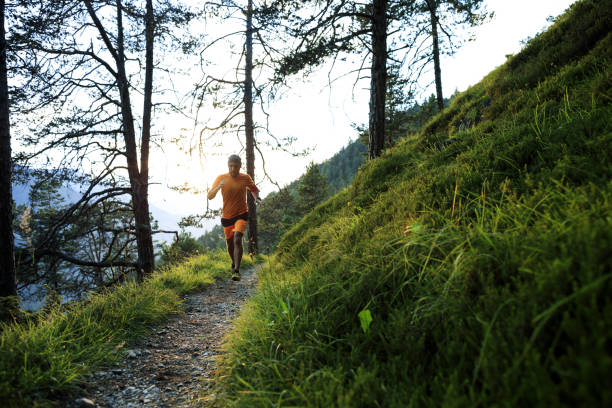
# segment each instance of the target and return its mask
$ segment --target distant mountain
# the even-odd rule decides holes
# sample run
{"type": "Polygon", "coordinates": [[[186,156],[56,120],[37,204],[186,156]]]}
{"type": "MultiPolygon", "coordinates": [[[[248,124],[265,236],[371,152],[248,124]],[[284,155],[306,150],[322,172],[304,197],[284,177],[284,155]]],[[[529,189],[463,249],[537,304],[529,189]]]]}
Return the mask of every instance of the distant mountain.
{"type": "MultiPolygon", "coordinates": [[[[365,161],[367,153],[367,148],[358,138],[340,150],[329,159],[323,162],[318,164],[319,170],[326,178],[330,189],[329,194],[337,192],[351,183],[358,169],[365,161]]],[[[290,191],[295,192],[298,184],[302,179],[303,175],[288,185],[290,191]]]]}
{"type": "MultiPolygon", "coordinates": [[[[29,172],[22,168],[12,187],[12,197],[17,206],[31,207],[30,192],[35,185],[37,178],[35,172],[29,172]]],[[[28,284],[20,283],[19,292],[23,308],[29,310],[38,310],[41,306],[47,291],[43,285],[49,281],[44,280],[28,284]]],[[[182,214],[175,214],[150,203],[150,209],[153,219],[158,225],[159,230],[172,231],[179,231],[178,223],[183,216],[182,214]]],[[[53,202],[57,205],[62,207],[78,201],[82,196],[83,185],[70,182],[66,182],[56,191],[60,199],[55,198],[53,202]]],[[[158,233],[153,235],[155,245],[174,242],[175,234],[169,233],[158,233]]],[[[78,269],[64,268],[59,270],[61,276],[68,274],[78,274],[73,278],[63,278],[68,281],[76,281],[81,278],[78,269]]],[[[15,246],[22,248],[26,246],[23,236],[15,231],[15,246]]],[[[66,300],[75,299],[78,295],[60,289],[62,297],[66,300]]],[[[79,242],[77,246],[86,245],[88,242],[79,242]]],[[[194,229],[195,233],[202,231],[204,229],[194,229]]],[[[126,195],[125,200],[130,199],[126,195]]]]}
{"type": "MultiPolygon", "coordinates": [[[[33,182],[30,181],[25,183],[19,182],[14,182],[12,186],[12,193],[13,199],[17,205],[29,205],[30,201],[29,197],[30,191],[33,186],[33,182]]],[[[65,202],[68,203],[77,201],[81,196],[79,192],[70,185],[65,185],[60,188],[59,193],[61,196],[65,198],[65,202]]]]}
{"type": "Polygon", "coordinates": [[[352,181],[358,169],[365,161],[367,153],[367,147],[358,139],[351,142],[332,157],[319,165],[319,170],[326,178],[332,192],[336,192],[349,185],[352,181]]]}
{"type": "MultiPolygon", "coordinates": [[[[185,214],[175,214],[159,207],[154,204],[150,203],[149,207],[154,220],[158,222],[159,229],[169,231],[175,231],[179,230],[178,223],[185,214]]],[[[29,195],[34,183],[33,181],[24,181],[27,179],[22,175],[17,181],[13,183],[12,190],[13,199],[16,205],[24,205],[28,206],[30,203],[29,195]]],[[[61,187],[58,192],[64,199],[64,203],[73,203],[79,200],[83,196],[80,191],[82,186],[71,184],[66,184],[61,187]]],[[[169,243],[173,241],[175,236],[174,234],[159,233],[154,235],[154,240],[160,243],[165,242],[169,243]]],[[[193,234],[202,233],[205,229],[195,228],[189,229],[193,234]]]]}

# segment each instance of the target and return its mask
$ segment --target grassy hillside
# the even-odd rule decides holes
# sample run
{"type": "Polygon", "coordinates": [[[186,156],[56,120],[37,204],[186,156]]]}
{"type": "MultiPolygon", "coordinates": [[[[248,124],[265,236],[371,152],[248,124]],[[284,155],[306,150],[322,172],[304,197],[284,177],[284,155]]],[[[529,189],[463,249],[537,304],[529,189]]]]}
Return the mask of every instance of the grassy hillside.
{"type": "MultiPolygon", "coordinates": [[[[229,277],[227,255],[222,251],[194,257],[180,264],[164,268],[140,285],[132,282],[113,288],[104,293],[92,295],[88,301],[75,303],[61,307],[53,306],[31,316],[22,324],[0,325],[0,405],[4,407],[28,407],[53,405],[50,401],[65,393],[75,389],[96,370],[114,364],[121,359],[130,342],[147,334],[150,329],[170,315],[181,311],[181,295],[207,287],[217,279],[229,277]]],[[[250,260],[246,257],[243,264],[250,265],[250,260]]]]}
{"type": "Polygon", "coordinates": [[[260,290],[238,320],[222,364],[222,399],[228,406],[253,407],[275,406],[372,407],[606,406],[612,404],[609,380],[612,369],[612,278],[610,250],[612,246],[612,0],[586,0],[577,3],[548,30],[528,43],[525,49],[454,100],[449,108],[384,156],[361,167],[353,184],[313,210],[282,238],[275,261],[263,272],[260,290]]]}

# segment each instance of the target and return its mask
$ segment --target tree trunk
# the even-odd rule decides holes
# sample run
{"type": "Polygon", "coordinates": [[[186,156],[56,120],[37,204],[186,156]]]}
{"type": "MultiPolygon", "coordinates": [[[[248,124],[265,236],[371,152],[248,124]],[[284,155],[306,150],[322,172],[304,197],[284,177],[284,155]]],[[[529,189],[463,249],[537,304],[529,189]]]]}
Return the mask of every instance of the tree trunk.
{"type": "Polygon", "coordinates": [[[155,258],[154,254],[148,197],[148,166],[150,143],[151,115],[152,107],[152,88],[154,63],[153,59],[154,41],[154,20],[152,0],[147,0],[146,5],[145,28],[145,42],[146,40],[144,99],[142,132],[141,145],[140,178],[141,194],[139,198],[139,204],[140,210],[135,217],[138,225],[138,219],[140,219],[141,231],[141,244],[138,245],[140,262],[143,266],[144,273],[149,274],[153,271],[155,258]]]}
{"type": "Polygon", "coordinates": [[[9,117],[6,54],[7,47],[4,28],[5,0],[0,0],[0,297],[17,296],[14,253],[14,239],[12,225],[13,221],[12,200],[12,181],[10,128],[9,117]]]}
{"type": "Polygon", "coordinates": [[[148,194],[148,166],[151,122],[152,100],[153,68],[154,23],[153,7],[152,0],[147,0],[146,4],[145,27],[145,72],[144,95],[143,118],[142,129],[141,152],[141,163],[140,172],[142,181],[146,182],[148,194]]]}
{"type": "Polygon", "coordinates": [[[386,14],[387,4],[387,0],[373,0],[372,43],[372,54],[371,81],[369,115],[369,159],[372,159],[380,155],[384,146],[385,134],[385,105],[387,69],[386,68],[387,52],[386,48],[387,26],[387,19],[386,14]]]}
{"type": "MultiPolygon", "coordinates": [[[[246,154],[246,159],[247,173],[253,180],[255,179],[254,170],[254,135],[253,112],[252,78],[253,62],[253,55],[252,38],[253,34],[252,19],[253,7],[252,0],[248,0],[248,5],[246,18],[247,22],[246,35],[246,55],[245,78],[245,91],[244,95],[245,111],[246,154]]],[[[251,194],[247,194],[248,209],[249,213],[248,230],[248,252],[255,255],[258,251],[256,204],[251,194]]]]}
{"type": "MultiPolygon", "coordinates": [[[[138,252],[137,273],[139,280],[152,272],[154,265],[154,256],[149,212],[148,197],[148,140],[142,140],[141,152],[147,152],[142,158],[142,168],[147,170],[143,173],[139,172],[134,122],[129,91],[129,85],[126,74],[123,37],[122,14],[119,0],[117,2],[118,41],[117,79],[120,92],[123,133],[126,146],[126,153],[128,172],[130,182],[135,225],[135,232],[138,252]]],[[[150,51],[152,59],[152,47],[149,51],[148,36],[147,39],[147,63],[150,51]]],[[[143,139],[145,134],[143,129],[143,139]]]]}
{"type": "Polygon", "coordinates": [[[428,0],[427,2],[430,14],[432,34],[434,68],[436,91],[437,104],[439,113],[444,109],[444,102],[442,88],[440,58],[439,46],[438,27],[437,8],[437,4],[435,0],[428,0]]]}

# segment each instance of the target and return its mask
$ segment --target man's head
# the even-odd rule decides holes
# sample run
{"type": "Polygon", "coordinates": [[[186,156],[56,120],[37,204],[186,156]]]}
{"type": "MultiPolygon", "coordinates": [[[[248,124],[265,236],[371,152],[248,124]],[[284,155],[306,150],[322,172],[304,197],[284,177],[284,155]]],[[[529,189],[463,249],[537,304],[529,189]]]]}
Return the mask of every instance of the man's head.
{"type": "Polygon", "coordinates": [[[234,154],[228,158],[228,167],[230,176],[234,177],[238,177],[239,171],[241,167],[241,160],[239,156],[234,154]]]}

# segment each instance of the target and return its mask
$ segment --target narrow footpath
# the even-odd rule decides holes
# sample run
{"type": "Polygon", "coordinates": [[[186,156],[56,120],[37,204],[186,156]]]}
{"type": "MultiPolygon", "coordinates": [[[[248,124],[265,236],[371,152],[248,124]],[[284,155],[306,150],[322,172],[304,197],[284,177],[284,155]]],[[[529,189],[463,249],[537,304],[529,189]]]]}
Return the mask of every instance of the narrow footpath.
{"type": "Polygon", "coordinates": [[[65,402],[64,407],[103,407],[122,408],[151,407],[201,407],[203,403],[197,401],[211,386],[214,379],[216,367],[215,361],[219,353],[225,335],[230,328],[232,320],[245,300],[253,289],[256,282],[255,268],[242,271],[242,280],[237,282],[228,279],[219,281],[204,291],[186,296],[184,304],[184,314],[171,317],[166,323],[156,328],[152,334],[138,343],[131,345],[126,357],[120,366],[109,371],[96,372],[82,393],[82,397],[65,402]]]}

